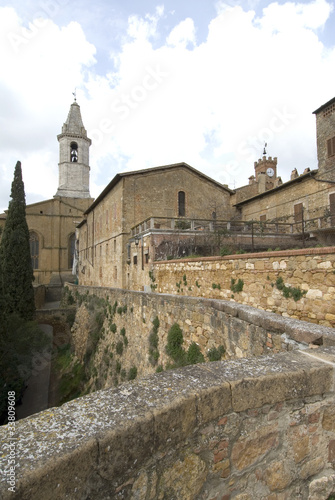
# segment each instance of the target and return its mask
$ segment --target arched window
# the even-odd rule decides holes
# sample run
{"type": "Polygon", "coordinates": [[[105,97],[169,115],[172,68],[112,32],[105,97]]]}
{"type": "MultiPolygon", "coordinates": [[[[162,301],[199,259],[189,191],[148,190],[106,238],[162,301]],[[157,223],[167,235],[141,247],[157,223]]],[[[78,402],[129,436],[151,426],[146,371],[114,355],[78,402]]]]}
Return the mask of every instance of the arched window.
{"type": "Polygon", "coordinates": [[[68,261],[69,269],[72,269],[75,251],[76,247],[75,249],[76,242],[75,233],[72,233],[69,238],[68,251],[68,261]]]}
{"type": "Polygon", "coordinates": [[[39,267],[39,240],[38,235],[34,232],[30,232],[29,239],[32,268],[34,269],[38,269],[39,267]]]}
{"type": "Polygon", "coordinates": [[[181,217],[186,215],[186,209],[185,196],[185,192],[183,191],[179,191],[178,194],[178,216],[182,216],[181,217]]]}
{"type": "Polygon", "coordinates": [[[78,160],[78,147],[77,143],[73,142],[72,142],[70,146],[70,156],[71,162],[77,162],[78,160]]]}

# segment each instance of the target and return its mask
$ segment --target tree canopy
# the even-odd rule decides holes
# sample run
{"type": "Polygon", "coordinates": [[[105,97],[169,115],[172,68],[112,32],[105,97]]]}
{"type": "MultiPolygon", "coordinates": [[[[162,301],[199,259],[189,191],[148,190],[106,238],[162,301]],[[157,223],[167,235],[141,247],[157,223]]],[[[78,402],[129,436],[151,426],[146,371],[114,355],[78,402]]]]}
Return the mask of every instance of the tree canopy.
{"type": "Polygon", "coordinates": [[[2,235],[0,247],[0,278],[2,281],[3,301],[4,313],[17,313],[22,319],[29,320],[33,318],[35,310],[33,283],[34,278],[31,260],[29,240],[29,232],[26,220],[26,207],[24,185],[22,178],[21,162],[18,161],[15,168],[11,191],[11,200],[9,204],[5,227],[2,235]]]}

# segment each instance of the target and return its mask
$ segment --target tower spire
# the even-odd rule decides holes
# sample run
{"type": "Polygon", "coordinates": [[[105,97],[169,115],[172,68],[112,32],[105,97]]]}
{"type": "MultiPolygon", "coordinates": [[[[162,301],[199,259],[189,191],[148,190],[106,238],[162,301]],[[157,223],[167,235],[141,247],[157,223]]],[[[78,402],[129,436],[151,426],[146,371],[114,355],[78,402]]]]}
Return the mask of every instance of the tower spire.
{"type": "Polygon", "coordinates": [[[78,198],[90,198],[89,187],[89,148],[92,140],[87,137],[87,132],[83,124],[80,108],[76,101],[76,92],[74,92],[75,100],[71,105],[67,118],[62,127],[62,132],[57,137],[59,144],[59,184],[56,196],[78,198]]]}

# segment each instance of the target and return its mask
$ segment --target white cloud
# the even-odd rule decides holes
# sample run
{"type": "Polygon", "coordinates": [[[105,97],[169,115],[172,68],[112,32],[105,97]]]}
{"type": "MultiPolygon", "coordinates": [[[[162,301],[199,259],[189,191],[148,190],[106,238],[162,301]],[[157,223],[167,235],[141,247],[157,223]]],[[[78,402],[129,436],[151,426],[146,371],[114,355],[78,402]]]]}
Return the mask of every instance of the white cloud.
{"type": "Polygon", "coordinates": [[[179,47],[186,48],[190,44],[195,47],[196,43],[196,32],[193,20],[190,18],[188,18],[178,24],[170,33],[167,39],[167,44],[175,47],[179,47]]]}
{"type": "Polygon", "coordinates": [[[268,142],[268,155],[278,156],[278,172],[287,181],[294,166],[301,173],[306,166],[316,168],[315,120],[312,111],[334,96],[335,47],[324,48],[319,36],[331,13],[331,3],[322,0],[305,3],[289,2],[283,4],[271,3],[259,15],[254,10],[258,1],[249,1],[250,10],[238,6],[218,3],[217,14],[208,25],[208,38],[197,45],[195,21],[189,16],[171,28],[168,36],[161,37],[161,23],[167,21],[163,6],[158,7],[152,15],[130,17],[120,52],[113,50],[113,69],[107,67],[105,75],[95,75],[96,52],[78,23],[72,22],[60,28],[53,19],[45,20],[44,25],[15,48],[7,36],[12,33],[22,36],[22,23],[13,8],[0,9],[0,28],[3,50],[0,61],[5,70],[0,77],[1,123],[3,136],[1,168],[10,193],[10,181],[16,160],[21,159],[27,194],[35,200],[39,192],[42,200],[57,191],[58,145],[56,138],[67,115],[73,91],[76,86],[84,123],[93,142],[91,149],[91,194],[95,197],[118,171],[131,170],[184,161],[231,187],[246,184],[253,171],[253,164],[262,154],[264,142],[268,142]],[[39,177],[35,182],[31,182],[35,171],[39,177]]]}

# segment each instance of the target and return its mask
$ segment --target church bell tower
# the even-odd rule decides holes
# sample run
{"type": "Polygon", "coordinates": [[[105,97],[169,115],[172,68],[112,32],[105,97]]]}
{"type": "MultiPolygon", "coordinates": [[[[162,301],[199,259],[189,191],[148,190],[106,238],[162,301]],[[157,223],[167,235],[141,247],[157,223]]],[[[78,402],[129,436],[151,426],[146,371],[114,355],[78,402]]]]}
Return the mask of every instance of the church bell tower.
{"type": "Polygon", "coordinates": [[[59,185],[55,197],[90,198],[89,187],[89,148],[92,140],[87,137],[87,132],[84,127],[81,115],[80,108],[75,99],[70,108],[66,122],[63,124],[62,131],[57,137],[59,144],[59,185]]]}

